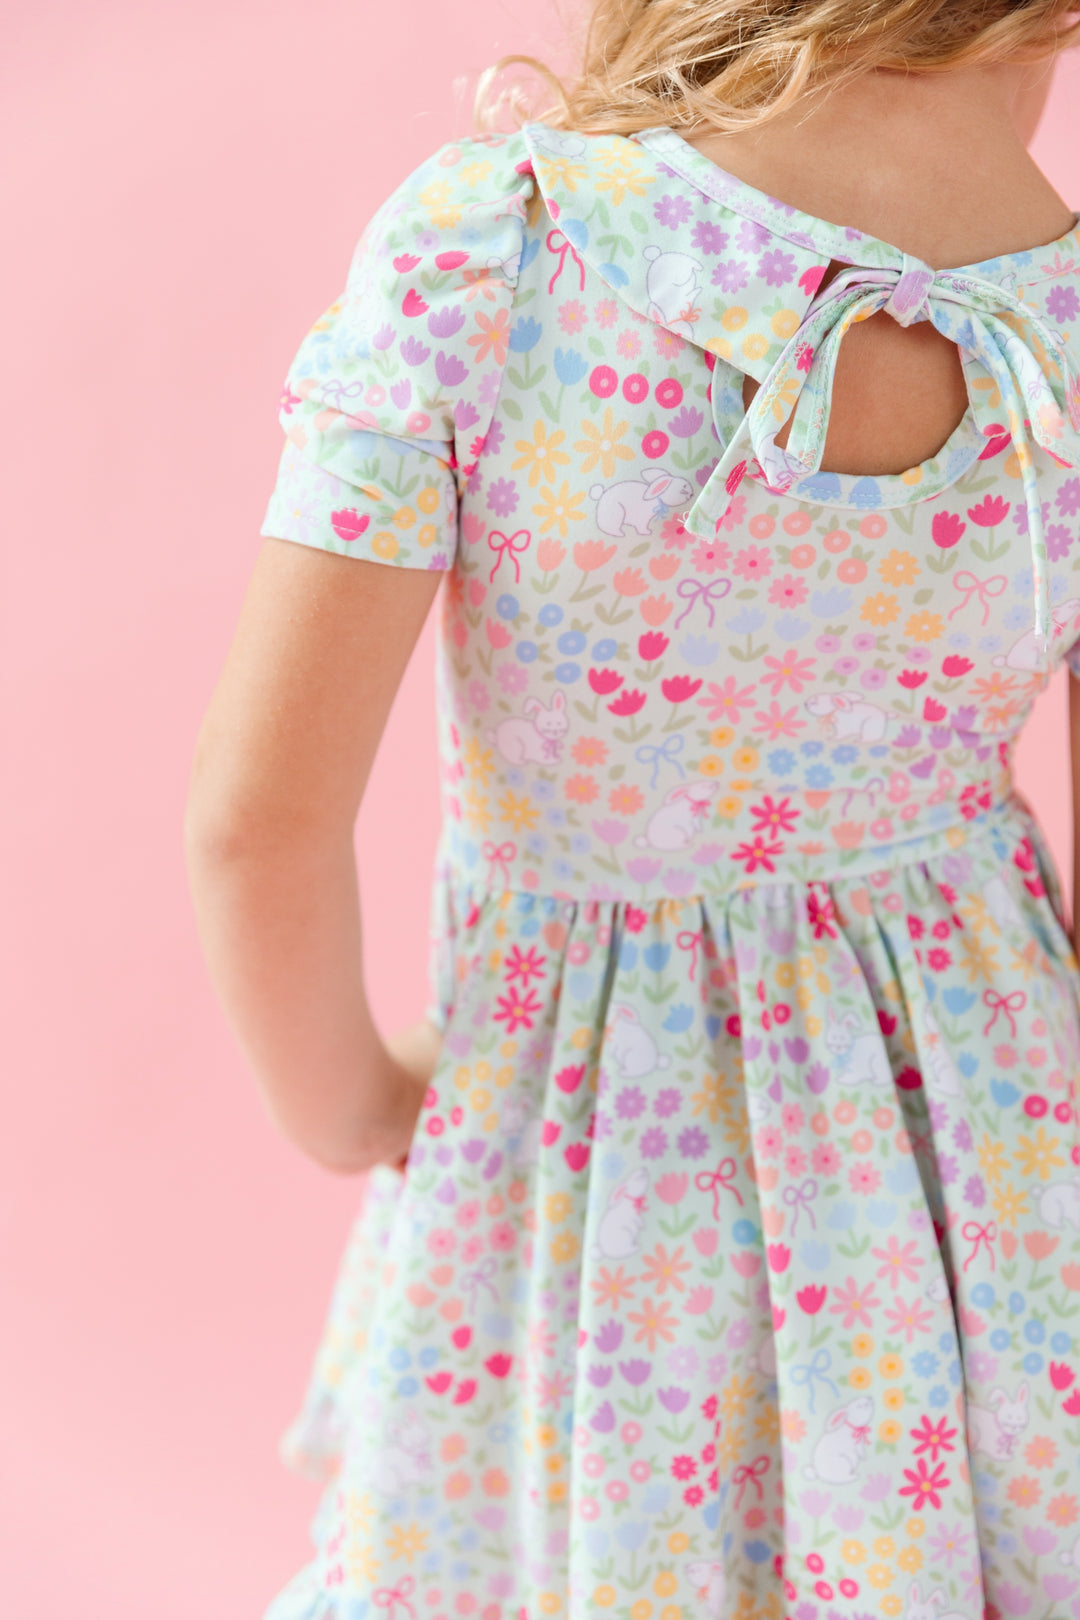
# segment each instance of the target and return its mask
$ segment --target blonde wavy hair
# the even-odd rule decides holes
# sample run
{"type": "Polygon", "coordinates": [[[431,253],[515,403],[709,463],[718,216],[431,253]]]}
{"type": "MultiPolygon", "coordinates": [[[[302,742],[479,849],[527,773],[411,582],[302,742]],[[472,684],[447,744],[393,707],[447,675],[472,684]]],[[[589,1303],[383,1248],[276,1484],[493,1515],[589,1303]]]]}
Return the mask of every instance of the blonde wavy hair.
{"type": "Polygon", "coordinates": [[[1080,37],[1080,0],[594,0],[584,39],[580,74],[568,88],[544,63],[527,56],[506,56],[482,73],[474,102],[477,125],[491,129],[508,113],[516,122],[539,117],[553,127],[588,132],[629,134],[658,123],[687,128],[703,122],[728,131],[757,125],[787,109],[808,93],[875,69],[926,73],[1005,62],[1035,62],[1055,55],[1080,37]],[[539,110],[518,84],[498,92],[497,80],[514,65],[528,67],[555,93],[554,103],[539,110]]]}

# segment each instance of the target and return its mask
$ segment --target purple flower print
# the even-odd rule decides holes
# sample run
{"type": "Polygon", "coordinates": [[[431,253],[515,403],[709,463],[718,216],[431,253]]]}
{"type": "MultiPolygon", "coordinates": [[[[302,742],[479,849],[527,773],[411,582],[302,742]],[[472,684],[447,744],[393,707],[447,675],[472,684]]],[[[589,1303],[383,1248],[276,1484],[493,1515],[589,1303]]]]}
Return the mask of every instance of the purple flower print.
{"type": "Polygon", "coordinates": [[[605,1400],[590,1420],[590,1427],[599,1433],[608,1433],[614,1428],[617,1420],[610,1401],[605,1400]]]}
{"type": "Polygon", "coordinates": [[[970,1151],[973,1141],[971,1126],[967,1119],[960,1119],[953,1128],[953,1138],[959,1150],[963,1152],[970,1151]]]}
{"type": "Polygon", "coordinates": [[[379,351],[384,351],[391,347],[395,339],[396,334],[394,328],[388,324],[383,324],[373,335],[371,339],[372,346],[379,351]]]}
{"type": "Polygon", "coordinates": [[[593,1342],[600,1351],[606,1354],[612,1353],[620,1347],[624,1330],[622,1324],[613,1319],[609,1319],[595,1334],[593,1342]]]}
{"type": "Polygon", "coordinates": [[[691,438],[699,431],[705,420],[704,413],[695,407],[684,406],[669,421],[668,426],[670,433],[681,438],[691,438]]]}
{"type": "Polygon", "coordinates": [[[460,306],[454,305],[447,308],[432,311],[429,315],[427,323],[429,331],[434,338],[445,339],[457,333],[465,323],[465,316],[460,306]]]}
{"type": "Polygon", "coordinates": [[[484,439],[484,454],[497,454],[501,449],[505,436],[503,425],[498,421],[493,421],[484,439]]]}
{"type": "Polygon", "coordinates": [[[733,294],[745,287],[749,281],[749,269],[746,261],[732,259],[719,261],[713,271],[711,279],[713,284],[725,293],[733,294]]]}
{"type": "Polygon", "coordinates": [[[1046,312],[1059,323],[1074,320],[1080,311],[1080,300],[1074,287],[1056,286],[1050,292],[1046,301],[1046,312]]]}
{"type": "Polygon", "coordinates": [[[700,1363],[700,1357],[698,1351],[692,1346],[682,1346],[672,1349],[667,1358],[667,1364],[673,1377],[685,1379],[691,1378],[697,1373],[700,1363]]]}
{"type": "Polygon", "coordinates": [[[653,205],[653,212],[659,223],[667,228],[674,229],[688,220],[692,211],[689,201],[684,197],[665,195],[653,205]]]}
{"type": "Polygon", "coordinates": [[[681,1412],[685,1407],[689,1399],[689,1393],[677,1387],[669,1386],[657,1390],[657,1395],[660,1402],[665,1409],[674,1414],[681,1412]]]}
{"type": "Polygon", "coordinates": [[[677,1145],[680,1155],[687,1159],[697,1159],[702,1157],[708,1149],[708,1139],[704,1131],[698,1126],[691,1126],[682,1131],[677,1140],[677,1145]]]}
{"type": "Polygon", "coordinates": [[[404,362],[411,366],[417,366],[423,364],[429,357],[431,352],[430,347],[424,344],[414,336],[411,335],[402,341],[399,351],[404,362]]]}
{"type": "Polygon", "coordinates": [[[400,409],[406,408],[410,402],[412,390],[411,381],[407,378],[403,378],[391,385],[390,393],[393,403],[400,409]]]}
{"type": "Polygon", "coordinates": [[[446,387],[455,387],[461,384],[468,375],[468,369],[460,357],[440,350],[436,357],[436,374],[440,382],[446,387]]]}
{"type": "Polygon", "coordinates": [[[973,1174],[968,1179],[964,1187],[963,1196],[966,1202],[974,1208],[979,1208],[983,1206],[986,1197],[985,1186],[981,1176],[973,1174]]]}
{"type": "Polygon", "coordinates": [[[769,242],[771,234],[768,229],[749,219],[744,219],[740,224],[737,239],[738,248],[745,252],[751,252],[764,247],[769,242]]]}
{"type": "Polygon", "coordinates": [[[633,1120],[639,1117],[646,1107],[645,1097],[640,1087],[634,1086],[622,1087],[617,1096],[615,1110],[617,1116],[621,1119],[633,1120]]]}
{"type": "Polygon", "coordinates": [[[958,1169],[958,1161],[954,1155],[943,1153],[939,1153],[937,1160],[937,1168],[939,1181],[944,1185],[955,1181],[958,1169]]]}
{"type": "Polygon", "coordinates": [[[793,280],[797,267],[796,258],[778,249],[773,249],[763,254],[759,263],[759,272],[769,286],[784,286],[793,280]]]}
{"type": "Polygon", "coordinates": [[[462,432],[473,426],[479,419],[479,414],[470,402],[460,399],[455,404],[454,419],[457,430],[462,432]]]}
{"type": "Polygon", "coordinates": [[[728,244],[729,236],[720,226],[710,221],[699,220],[694,226],[691,235],[691,241],[698,250],[706,254],[717,255],[723,251],[728,244]]]}
{"type": "Polygon", "coordinates": [[[1053,561],[1060,560],[1066,556],[1073,542],[1074,537],[1064,525],[1054,523],[1048,526],[1045,533],[1048,557],[1053,561]]]}
{"type": "Polygon", "coordinates": [[[1059,514],[1064,517],[1075,516],[1080,510],[1080,478],[1073,477],[1064,481],[1055,494],[1055,501],[1059,514]]]}
{"type": "Polygon", "coordinates": [[[588,1368],[588,1380],[593,1387],[600,1388],[606,1387],[610,1383],[613,1373],[610,1366],[594,1364],[588,1368]]]}
{"type": "Polygon", "coordinates": [[[507,517],[516,510],[519,498],[517,489],[513,481],[506,478],[498,478],[492,482],[488,490],[487,507],[499,517],[507,517]]]}
{"type": "Polygon", "coordinates": [[[668,1146],[668,1135],[661,1127],[653,1126],[644,1131],[640,1139],[639,1150],[643,1158],[648,1159],[660,1158],[666,1151],[668,1146]]]}
{"type": "Polygon", "coordinates": [[[648,1361],[638,1358],[618,1363],[619,1371],[629,1384],[639,1386],[649,1378],[652,1364],[648,1361]]]}
{"type": "Polygon", "coordinates": [[[915,725],[909,724],[901,728],[895,739],[895,747],[906,749],[917,747],[921,739],[921,728],[915,725]]]}
{"type": "Polygon", "coordinates": [[[681,1105],[681,1095],[677,1088],[667,1087],[658,1092],[654,1100],[654,1112],[661,1118],[667,1118],[678,1112],[681,1105]]]}

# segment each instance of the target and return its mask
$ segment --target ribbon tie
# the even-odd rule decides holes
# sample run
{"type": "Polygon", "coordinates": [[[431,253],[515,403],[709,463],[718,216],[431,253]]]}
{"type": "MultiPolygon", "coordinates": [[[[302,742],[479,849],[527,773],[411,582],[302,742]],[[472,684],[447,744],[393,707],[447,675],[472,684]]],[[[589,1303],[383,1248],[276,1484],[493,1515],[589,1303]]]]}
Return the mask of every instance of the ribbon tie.
{"type": "Polygon", "coordinates": [[[497,554],[489,575],[489,582],[493,581],[504,556],[508,551],[515,570],[515,583],[520,582],[520,564],[517,554],[527,549],[531,539],[531,532],[524,528],[509,536],[493,529],[488,536],[488,544],[490,549],[497,554]]]}
{"type": "Polygon", "coordinates": [[[673,733],[662,745],[642,744],[635,750],[635,757],[641,764],[652,764],[650,789],[655,789],[658,772],[661,762],[673,763],[681,776],[685,778],[685,770],[681,763],[675,756],[683,750],[684,739],[681,733],[673,733]]]}
{"type": "Polygon", "coordinates": [[[415,1609],[409,1598],[415,1589],[415,1577],[411,1574],[404,1574],[394,1587],[376,1588],[371,1595],[374,1606],[388,1609],[389,1613],[388,1620],[395,1620],[395,1611],[399,1604],[405,1608],[410,1616],[415,1617],[415,1609]]]}
{"type": "MultiPolygon", "coordinates": [[[[981,368],[997,387],[1019,464],[1026,504],[1033,571],[1035,638],[1040,667],[1046,669],[1052,631],[1047,552],[1031,439],[1064,467],[1080,463],[1080,378],[1069,359],[1063,338],[1006,286],[953,268],[935,271],[915,257],[899,254],[895,268],[850,265],[811,301],[804,318],[760,386],[746,414],[687,517],[687,528],[711,537],[747,471],[759,473],[771,489],[797,497],[800,484],[820,471],[839,347],[851,325],[883,310],[905,327],[926,320],[964,352],[966,369],[981,368]],[[775,435],[791,415],[788,446],[778,448],[775,435]]],[[[972,415],[985,440],[995,436],[987,391],[969,386],[972,415]]],[[[919,499],[918,486],[912,486],[911,499],[919,499]]],[[[722,391],[715,389],[714,411],[722,391]]]]}
{"type": "Polygon", "coordinates": [[[469,1295],[469,1309],[473,1312],[476,1308],[476,1297],[480,1288],[486,1288],[493,1299],[497,1301],[498,1295],[493,1280],[498,1270],[498,1263],[494,1255],[489,1254],[483,1258],[475,1268],[463,1274],[461,1280],[462,1290],[469,1295]]]}
{"type": "Polygon", "coordinates": [[[508,863],[514,859],[517,853],[516,844],[511,840],[506,840],[500,846],[489,840],[482,845],[482,857],[489,863],[488,884],[494,883],[494,872],[496,867],[501,867],[504,884],[509,885],[509,872],[508,863]]]}
{"type": "Polygon", "coordinates": [[[737,1187],[731,1183],[736,1171],[736,1163],[733,1157],[729,1156],[722,1159],[714,1171],[700,1171],[695,1177],[695,1186],[702,1191],[711,1191],[713,1198],[713,1218],[719,1220],[719,1191],[721,1187],[734,1193],[740,1206],[744,1203],[741,1194],[737,1187]]]}
{"type": "Polygon", "coordinates": [[[962,600],[953,607],[947,616],[950,619],[967,606],[973,594],[977,596],[983,611],[981,623],[985,626],[988,621],[990,609],[989,599],[998,597],[1006,588],[1008,581],[1006,575],[995,575],[985,580],[980,580],[968,570],[958,570],[953,576],[953,586],[962,593],[962,600]]]}
{"type": "Polygon", "coordinates": [[[963,1263],[962,1270],[966,1271],[968,1265],[977,1255],[980,1243],[984,1243],[990,1258],[991,1270],[995,1265],[993,1242],[997,1234],[996,1223],[992,1220],[984,1225],[971,1220],[964,1223],[961,1229],[961,1234],[964,1239],[973,1243],[973,1248],[963,1263]]]}
{"type": "Polygon", "coordinates": [[[678,595],[687,599],[687,605],[675,620],[673,628],[677,629],[698,602],[702,602],[708,612],[709,629],[713,628],[715,623],[714,601],[719,601],[729,594],[732,584],[731,578],[721,577],[707,583],[694,578],[683,578],[675,589],[678,595]]]}
{"type": "Polygon", "coordinates": [[[991,1016],[984,1026],[983,1034],[988,1034],[995,1024],[999,1013],[1004,1012],[1009,1024],[1011,1038],[1016,1039],[1016,1021],[1013,1013],[1023,1010],[1026,1004],[1026,993],[1020,989],[1004,995],[989,987],[983,994],[984,1005],[991,1010],[991,1016]]]}
{"type": "Polygon", "coordinates": [[[820,1346],[809,1361],[793,1365],[791,1372],[791,1380],[793,1384],[806,1384],[808,1388],[808,1403],[810,1412],[814,1413],[815,1378],[830,1387],[834,1396],[838,1393],[835,1381],[829,1374],[831,1363],[831,1353],[825,1346],[820,1346]]]}

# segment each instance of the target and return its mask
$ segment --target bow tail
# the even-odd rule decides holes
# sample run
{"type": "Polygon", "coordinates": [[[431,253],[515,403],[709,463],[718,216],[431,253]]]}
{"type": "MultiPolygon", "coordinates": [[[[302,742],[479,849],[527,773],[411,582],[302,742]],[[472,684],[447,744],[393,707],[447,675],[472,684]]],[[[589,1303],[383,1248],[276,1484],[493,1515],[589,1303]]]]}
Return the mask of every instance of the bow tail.
{"type": "MultiPolygon", "coordinates": [[[[831,286],[817,310],[811,311],[781,352],[686,517],[685,526],[690,532],[711,538],[725,516],[744,476],[752,469],[760,472],[770,488],[783,494],[792,483],[819,469],[824,447],[838,348],[844,334],[855,320],[864,318],[882,301],[881,289],[843,288],[837,294],[831,286]],[[776,435],[793,410],[792,426],[787,448],[776,447],[776,435]]],[[[722,445],[725,425],[718,419],[719,389],[713,384],[714,427],[722,445]]]]}

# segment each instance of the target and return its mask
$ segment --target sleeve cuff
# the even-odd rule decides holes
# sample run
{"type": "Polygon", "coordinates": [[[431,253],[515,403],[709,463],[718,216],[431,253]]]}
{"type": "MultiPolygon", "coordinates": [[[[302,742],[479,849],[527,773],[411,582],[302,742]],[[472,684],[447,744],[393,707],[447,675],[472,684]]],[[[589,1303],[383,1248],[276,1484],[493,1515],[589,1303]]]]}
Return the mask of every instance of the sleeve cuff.
{"type": "Polygon", "coordinates": [[[453,566],[457,542],[457,494],[450,465],[426,449],[374,435],[363,484],[349,482],[315,461],[291,440],[285,441],[277,476],[260,532],[264,536],[286,539],[334,553],[419,569],[445,571],[453,566]]]}

